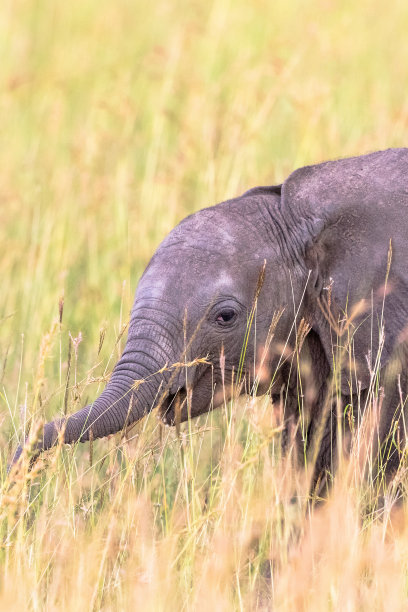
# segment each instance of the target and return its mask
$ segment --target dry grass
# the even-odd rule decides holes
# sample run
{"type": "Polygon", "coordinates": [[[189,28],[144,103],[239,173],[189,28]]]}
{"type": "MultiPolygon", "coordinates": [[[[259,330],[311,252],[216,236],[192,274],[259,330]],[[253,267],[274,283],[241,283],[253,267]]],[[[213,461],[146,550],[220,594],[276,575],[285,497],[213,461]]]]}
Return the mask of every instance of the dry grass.
{"type": "Polygon", "coordinates": [[[278,182],[300,164],[407,144],[408,6],[404,0],[371,2],[290,1],[143,2],[93,0],[62,3],[4,0],[0,13],[0,200],[0,279],[0,391],[2,496],[0,522],[0,610],[135,610],[213,610],[405,610],[407,606],[408,522],[405,507],[394,505],[395,486],[391,482],[381,511],[374,511],[375,487],[361,476],[361,456],[357,451],[340,468],[328,503],[316,508],[308,507],[308,474],[294,468],[292,455],[280,456],[281,421],[266,399],[246,399],[181,428],[181,434],[161,427],[153,414],[134,430],[130,441],[118,437],[93,444],[91,468],[89,445],[53,451],[29,473],[23,469],[11,488],[5,474],[7,458],[28,423],[78,408],[99,393],[123,346],[124,330],[137,281],[159,240],[186,214],[257,185],[278,182]]]}

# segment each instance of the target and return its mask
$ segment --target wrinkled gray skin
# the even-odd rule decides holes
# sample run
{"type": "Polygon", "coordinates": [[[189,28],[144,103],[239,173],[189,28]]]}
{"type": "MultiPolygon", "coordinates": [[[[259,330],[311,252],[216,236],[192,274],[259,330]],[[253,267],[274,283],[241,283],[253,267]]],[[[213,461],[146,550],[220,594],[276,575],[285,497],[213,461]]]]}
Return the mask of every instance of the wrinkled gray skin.
{"type": "MultiPolygon", "coordinates": [[[[378,328],[382,315],[385,323],[385,339],[381,357],[383,372],[387,371],[384,400],[381,410],[381,435],[384,440],[400,400],[394,391],[396,377],[401,374],[402,393],[406,392],[404,333],[408,320],[408,149],[392,149],[363,156],[298,169],[280,186],[254,188],[239,197],[200,211],[182,221],[159,246],[139,282],[132,311],[127,344],[106,388],[94,402],[66,419],[64,438],[67,443],[88,441],[91,429],[94,439],[112,434],[141,418],[160,403],[164,421],[174,424],[176,400],[184,401],[187,387],[192,391],[190,409],[192,417],[216,407],[224,400],[220,362],[221,346],[225,357],[225,387],[228,392],[232,371],[237,371],[247,323],[261,270],[266,260],[264,281],[258,298],[257,311],[246,354],[244,371],[247,382],[242,391],[248,390],[265,343],[274,312],[284,308],[264,363],[262,380],[257,393],[270,390],[274,399],[285,398],[285,423],[295,422],[298,418],[297,375],[293,360],[280,358],[283,344],[287,342],[286,356],[295,345],[294,322],[305,318],[311,327],[300,354],[309,358],[311,370],[304,382],[304,418],[309,445],[318,429],[333,361],[333,345],[346,344],[347,334],[338,339],[323,311],[328,302],[336,320],[362,299],[367,299],[367,308],[354,319],[349,331],[354,332],[353,366],[358,372],[350,377],[350,367],[343,368],[341,383],[345,403],[360,388],[363,400],[370,384],[369,360],[374,361],[378,346],[378,328]],[[166,365],[207,356],[212,365],[199,365],[186,369],[156,373],[166,365]],[[383,309],[384,288],[390,239],[392,243],[392,262],[383,309]],[[136,390],[131,390],[134,380],[146,379],[136,390]]],[[[332,419],[328,417],[320,445],[318,471],[331,466],[336,431],[332,419]]],[[[38,451],[49,449],[55,443],[62,420],[46,424],[38,451]]],[[[187,402],[183,402],[181,421],[188,419],[187,402]]]]}

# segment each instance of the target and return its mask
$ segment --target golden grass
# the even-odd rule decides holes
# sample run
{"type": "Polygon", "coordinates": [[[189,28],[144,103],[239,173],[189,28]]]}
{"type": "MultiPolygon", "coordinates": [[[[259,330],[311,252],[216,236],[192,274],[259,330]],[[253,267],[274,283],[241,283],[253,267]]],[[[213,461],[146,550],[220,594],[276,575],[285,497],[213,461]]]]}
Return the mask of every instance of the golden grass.
{"type": "Polygon", "coordinates": [[[79,408],[99,393],[123,346],[125,328],[136,282],[160,240],[184,215],[258,185],[280,182],[292,169],[310,162],[407,144],[408,129],[408,6],[406,2],[265,1],[155,2],[91,0],[63,3],[4,0],[0,13],[0,202],[0,281],[0,363],[1,469],[0,610],[66,610],[172,610],[403,610],[407,608],[408,517],[404,506],[394,507],[392,482],[381,511],[369,511],[373,485],[361,478],[358,455],[341,465],[328,503],[311,510],[307,505],[308,476],[294,467],[293,456],[280,457],[280,420],[266,399],[244,399],[175,432],[158,425],[154,414],[134,429],[130,441],[118,437],[94,443],[90,467],[90,445],[53,451],[29,473],[23,470],[11,488],[6,480],[6,463],[26,424],[79,408]],[[69,333],[72,339],[68,369],[69,333]]]}

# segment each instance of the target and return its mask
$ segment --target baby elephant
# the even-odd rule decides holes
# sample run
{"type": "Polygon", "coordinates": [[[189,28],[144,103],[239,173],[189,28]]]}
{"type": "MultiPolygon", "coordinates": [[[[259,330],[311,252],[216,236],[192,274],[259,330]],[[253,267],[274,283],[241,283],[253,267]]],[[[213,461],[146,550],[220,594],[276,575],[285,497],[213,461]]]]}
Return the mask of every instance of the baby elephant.
{"type": "MultiPolygon", "coordinates": [[[[62,429],[65,443],[94,439],[118,432],[159,406],[165,423],[173,424],[209,411],[238,393],[270,393],[282,406],[284,422],[294,424],[299,442],[318,447],[317,470],[331,469],[337,432],[332,417],[339,414],[338,397],[354,413],[343,420],[358,425],[374,391],[380,399],[378,437],[382,449],[388,444],[388,465],[398,465],[399,449],[388,441],[401,418],[407,390],[405,342],[408,319],[408,148],[376,152],[368,155],[324,163],[295,170],[281,185],[253,188],[241,196],[200,211],[184,219],[161,243],[141,278],[136,293],[126,346],[105,390],[94,402],[68,417],[47,423],[37,447],[38,453],[54,446],[62,429]]],[[[21,446],[13,457],[15,462],[21,454],[21,446]]]]}

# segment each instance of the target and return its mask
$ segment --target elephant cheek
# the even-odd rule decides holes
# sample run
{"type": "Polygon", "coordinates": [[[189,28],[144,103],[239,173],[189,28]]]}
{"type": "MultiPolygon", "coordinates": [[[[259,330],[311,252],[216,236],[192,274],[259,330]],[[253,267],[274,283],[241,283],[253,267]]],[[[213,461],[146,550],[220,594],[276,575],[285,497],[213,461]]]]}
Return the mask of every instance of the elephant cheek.
{"type": "Polygon", "coordinates": [[[271,355],[267,347],[263,346],[259,346],[257,350],[257,356],[254,374],[253,378],[258,382],[258,388],[261,393],[265,392],[263,390],[268,388],[272,378],[272,362],[271,355]]]}
{"type": "Polygon", "coordinates": [[[253,368],[253,375],[251,379],[257,381],[257,395],[263,394],[273,389],[280,388],[286,379],[287,371],[287,366],[293,359],[293,350],[289,344],[277,343],[273,343],[268,346],[261,345],[257,349],[257,355],[256,364],[253,368]]]}

